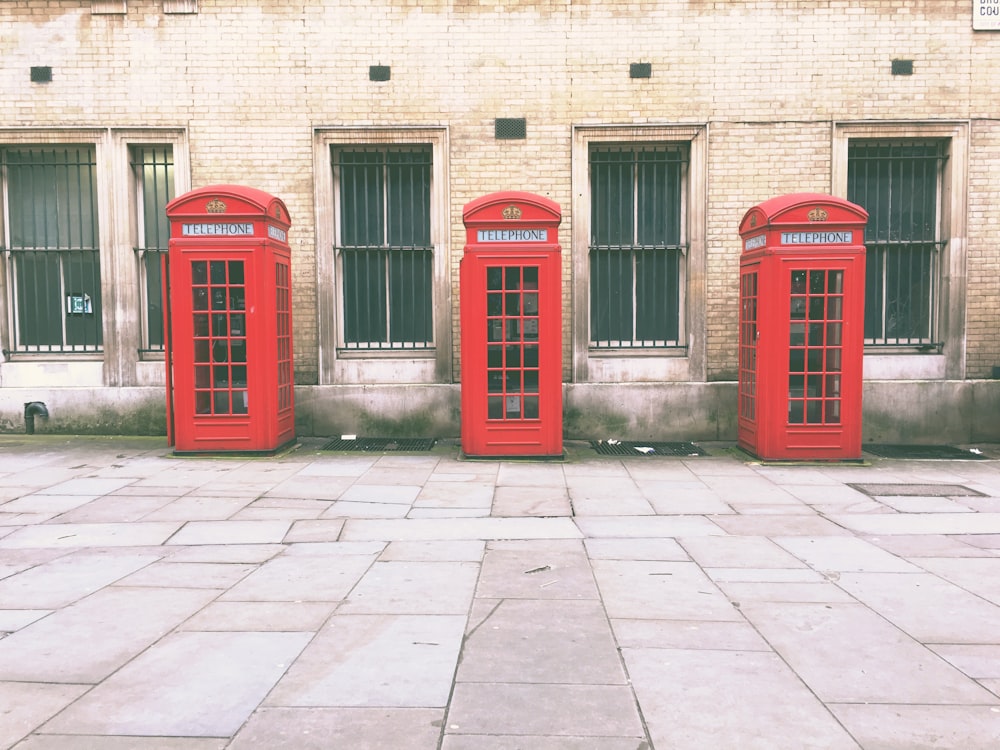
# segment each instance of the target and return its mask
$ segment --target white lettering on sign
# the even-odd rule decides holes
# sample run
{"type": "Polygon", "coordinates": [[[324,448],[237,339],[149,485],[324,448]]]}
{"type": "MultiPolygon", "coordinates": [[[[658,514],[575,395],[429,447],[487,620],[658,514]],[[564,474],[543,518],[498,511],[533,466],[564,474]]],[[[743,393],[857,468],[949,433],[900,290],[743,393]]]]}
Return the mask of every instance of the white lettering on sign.
{"type": "Polygon", "coordinates": [[[479,242],[495,242],[506,243],[529,242],[547,242],[547,229],[495,229],[491,230],[479,229],[477,235],[479,242]]]}
{"type": "Polygon", "coordinates": [[[189,236],[215,235],[228,236],[252,236],[254,233],[254,227],[253,223],[196,223],[188,224],[186,223],[182,225],[182,236],[189,236]]]}
{"type": "Polygon", "coordinates": [[[268,225],[268,236],[272,238],[283,242],[287,242],[287,236],[285,231],[279,228],[268,225]]]}
{"type": "Polygon", "coordinates": [[[973,4],[972,13],[974,30],[1000,30],[1000,0],[973,0],[973,4]]]}
{"type": "Polygon", "coordinates": [[[758,235],[745,240],[744,250],[748,251],[765,246],[766,244],[766,235],[758,235]]]}
{"type": "Polygon", "coordinates": [[[811,232],[782,232],[781,237],[781,243],[784,245],[814,245],[837,244],[851,244],[853,240],[853,231],[813,231],[811,232]]]}

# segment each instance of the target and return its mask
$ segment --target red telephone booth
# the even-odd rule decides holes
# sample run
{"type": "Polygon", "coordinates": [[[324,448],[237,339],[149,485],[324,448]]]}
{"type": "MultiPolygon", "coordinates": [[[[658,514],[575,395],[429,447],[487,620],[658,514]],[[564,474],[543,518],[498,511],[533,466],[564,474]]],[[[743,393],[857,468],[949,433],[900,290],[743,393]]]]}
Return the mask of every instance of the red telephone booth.
{"type": "Polygon", "coordinates": [[[562,426],[561,259],[557,233],[561,218],[560,206],[548,199],[523,192],[503,192],[484,196],[466,205],[462,215],[468,234],[460,269],[462,373],[462,449],[466,455],[484,457],[520,456],[553,457],[562,455],[562,426]]]}
{"type": "Polygon", "coordinates": [[[165,209],[170,223],[169,252],[169,313],[167,327],[167,394],[169,438],[178,453],[217,452],[272,453],[295,440],[293,378],[290,248],[286,239],[290,221],[284,202],[262,191],[235,185],[218,185],[192,191],[171,201],[165,209]]]}
{"type": "Polygon", "coordinates": [[[739,229],[743,244],[740,267],[738,442],[743,449],[763,459],[847,460],[860,458],[861,450],[865,259],[864,233],[868,215],[862,207],[829,195],[803,193],[782,196],[764,202],[746,212],[739,229]]]}

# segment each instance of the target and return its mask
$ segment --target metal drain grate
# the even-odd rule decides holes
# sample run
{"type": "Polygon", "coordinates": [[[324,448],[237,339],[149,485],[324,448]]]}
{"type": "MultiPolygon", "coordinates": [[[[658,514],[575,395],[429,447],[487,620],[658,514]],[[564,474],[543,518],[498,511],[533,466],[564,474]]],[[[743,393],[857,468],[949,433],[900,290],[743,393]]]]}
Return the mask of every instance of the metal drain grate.
{"type": "Polygon", "coordinates": [[[631,456],[653,455],[662,456],[704,456],[708,454],[698,446],[689,442],[653,442],[631,441],[590,441],[590,445],[600,455],[631,456]]]}
{"type": "Polygon", "coordinates": [[[359,438],[352,439],[334,439],[322,446],[322,450],[335,451],[390,452],[425,452],[431,450],[436,443],[436,439],[430,438],[359,438]]]}
{"type": "Polygon", "coordinates": [[[976,497],[985,497],[983,493],[962,485],[946,484],[898,484],[884,483],[878,484],[850,483],[849,486],[871,497],[881,496],[886,497],[955,497],[959,496],[976,497]]]}
{"type": "Polygon", "coordinates": [[[968,450],[946,445],[911,445],[889,444],[869,444],[862,446],[864,451],[880,457],[899,459],[928,459],[945,460],[952,459],[979,460],[988,459],[986,455],[968,450]]]}

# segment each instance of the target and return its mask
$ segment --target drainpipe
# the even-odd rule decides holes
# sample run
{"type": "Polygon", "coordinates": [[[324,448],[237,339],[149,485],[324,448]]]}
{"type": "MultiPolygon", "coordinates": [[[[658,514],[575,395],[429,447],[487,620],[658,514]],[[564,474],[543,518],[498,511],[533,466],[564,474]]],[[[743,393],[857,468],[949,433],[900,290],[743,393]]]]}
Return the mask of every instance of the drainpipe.
{"type": "Polygon", "coordinates": [[[24,413],[26,434],[34,434],[35,430],[34,420],[37,415],[45,419],[49,419],[49,413],[44,403],[39,401],[34,401],[25,403],[24,413]]]}

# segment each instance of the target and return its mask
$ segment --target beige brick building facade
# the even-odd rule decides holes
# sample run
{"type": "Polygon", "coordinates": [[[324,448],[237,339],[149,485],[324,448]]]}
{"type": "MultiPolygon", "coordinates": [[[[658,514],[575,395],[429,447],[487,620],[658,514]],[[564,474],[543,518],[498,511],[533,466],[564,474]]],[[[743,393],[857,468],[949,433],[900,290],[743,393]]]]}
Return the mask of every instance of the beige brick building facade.
{"type": "Polygon", "coordinates": [[[664,0],[660,2],[467,2],[463,0],[8,0],[0,4],[0,90],[5,106],[0,125],[4,208],[0,286],[0,431],[20,431],[25,402],[46,402],[52,431],[160,433],[164,430],[163,365],[144,258],[156,252],[148,210],[160,163],[136,167],[137,155],[167,154],[172,195],[221,182],[250,185],[282,198],[291,213],[297,412],[301,434],[369,433],[458,435],[461,368],[458,270],[464,244],[463,205],[489,192],[518,189],[546,196],[562,207],[565,431],[569,438],[733,439],[736,429],[739,220],[751,206],[779,194],[816,191],[850,198],[865,185],[886,190],[883,206],[865,206],[888,216],[887,260],[905,239],[921,245],[926,258],[901,293],[893,260],[869,269],[871,326],[866,321],[864,440],[1000,440],[1000,178],[1000,32],[973,28],[980,0],[664,0]],[[346,191],[351,168],[336,160],[358,153],[419,154],[428,160],[427,274],[406,282],[420,288],[433,319],[419,346],[408,333],[394,343],[391,320],[378,347],[348,312],[346,191]],[[604,292],[593,271],[600,197],[595,158],[631,158],[634,222],[645,209],[643,158],[676,160],[676,192],[660,202],[676,212],[676,237],[659,240],[661,256],[676,264],[679,289],[649,334],[638,238],[628,240],[634,263],[610,273],[607,284],[632,297],[627,310],[598,323],[604,292]],[[22,216],[26,202],[41,202],[46,160],[65,166],[72,145],[72,179],[92,182],[93,256],[96,312],[63,314],[77,296],[65,269],[48,276],[28,247],[61,248],[40,241],[46,221],[22,216]],[[898,177],[863,179],[866,142],[890,149],[880,163],[898,177]],[[914,222],[916,192],[927,200],[918,238],[899,235],[899,221],[914,222]],[[497,118],[524,118],[524,138],[497,138],[497,118]],[[913,187],[912,147],[930,168],[913,187]]]}

